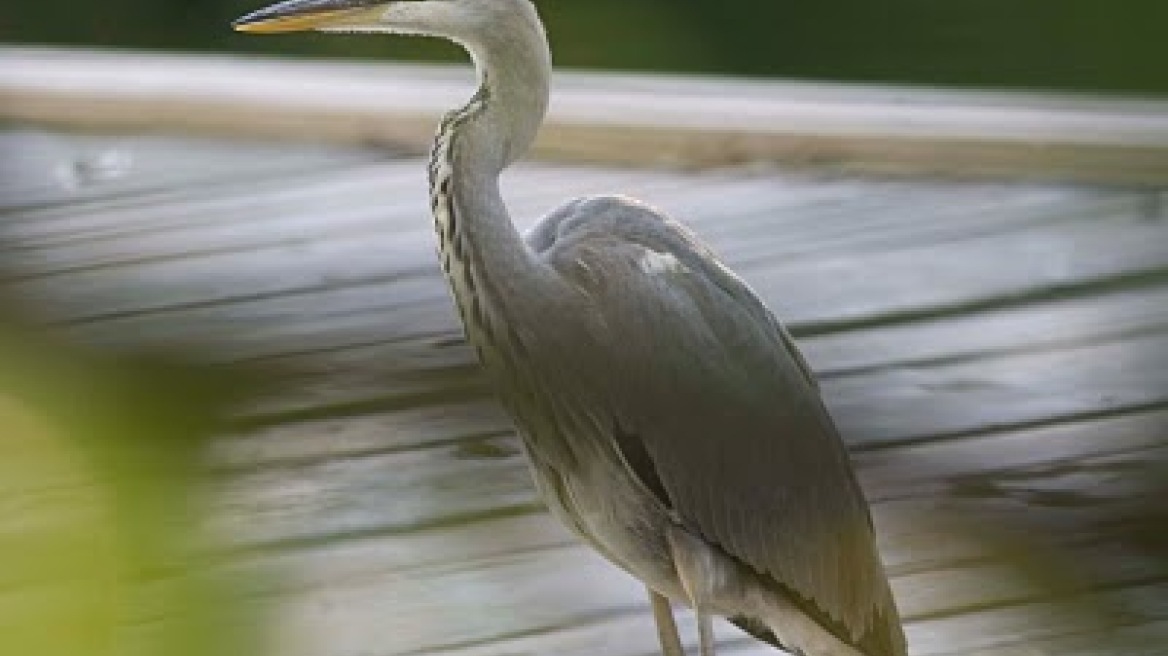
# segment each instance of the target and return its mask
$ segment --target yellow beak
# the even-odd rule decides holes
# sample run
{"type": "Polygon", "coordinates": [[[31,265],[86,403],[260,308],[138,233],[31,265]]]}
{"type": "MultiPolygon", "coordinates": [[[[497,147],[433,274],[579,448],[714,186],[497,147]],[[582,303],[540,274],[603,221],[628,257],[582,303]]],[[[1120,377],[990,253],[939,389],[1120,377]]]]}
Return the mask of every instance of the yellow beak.
{"type": "Polygon", "coordinates": [[[282,33],[311,30],[337,23],[340,19],[369,11],[370,7],[385,3],[385,0],[288,0],[251,13],[235,21],[232,25],[234,30],[247,33],[282,33]]]}
{"type": "Polygon", "coordinates": [[[239,32],[252,33],[281,33],[311,30],[327,22],[329,18],[336,14],[349,13],[342,11],[331,11],[312,15],[296,16],[244,23],[234,24],[233,28],[239,32]]]}

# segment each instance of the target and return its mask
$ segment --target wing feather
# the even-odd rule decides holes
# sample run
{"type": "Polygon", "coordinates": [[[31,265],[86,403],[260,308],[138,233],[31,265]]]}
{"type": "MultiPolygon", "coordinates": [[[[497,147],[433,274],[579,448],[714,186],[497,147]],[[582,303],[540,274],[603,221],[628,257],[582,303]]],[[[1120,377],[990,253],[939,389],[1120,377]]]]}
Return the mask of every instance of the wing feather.
{"type": "Polygon", "coordinates": [[[617,198],[579,204],[559,218],[560,226],[541,226],[542,256],[583,294],[604,330],[591,337],[600,343],[588,353],[609,374],[589,394],[609,406],[621,428],[638,439],[654,470],[650,485],[662,487],[681,522],[789,592],[832,632],[874,656],[894,656],[904,653],[899,621],[875,547],[870,516],[843,445],[820,398],[813,376],[789,337],[751,290],[685,231],[648,208],[617,198]]]}

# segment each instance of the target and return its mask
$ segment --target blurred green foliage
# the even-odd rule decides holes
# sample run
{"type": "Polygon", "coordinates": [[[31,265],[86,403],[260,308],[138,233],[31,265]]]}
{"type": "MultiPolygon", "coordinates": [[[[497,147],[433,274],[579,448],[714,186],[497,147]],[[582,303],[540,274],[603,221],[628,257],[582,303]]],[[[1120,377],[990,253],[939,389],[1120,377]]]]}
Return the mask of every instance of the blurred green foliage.
{"type": "MultiPolygon", "coordinates": [[[[593,0],[573,2],[543,0],[539,5],[553,39],[558,63],[567,67],[679,71],[846,80],[980,86],[1027,87],[1160,94],[1168,92],[1168,3],[1163,0],[947,0],[825,1],[763,0],[593,0]]],[[[78,3],[71,0],[44,0],[9,5],[0,26],[0,39],[13,42],[411,59],[462,59],[452,45],[369,36],[340,39],[311,34],[258,38],[234,34],[226,26],[231,19],[265,4],[270,0],[107,0],[97,3],[78,3]]]]}
{"type": "Polygon", "coordinates": [[[257,653],[258,619],[244,616],[231,585],[207,566],[211,545],[202,528],[207,519],[202,451],[210,437],[222,428],[232,402],[243,396],[245,385],[228,373],[174,364],[157,358],[129,358],[104,355],[44,336],[44,331],[18,327],[0,320],[0,509],[0,593],[7,602],[0,618],[0,654],[35,654],[39,656],[100,656],[131,653],[146,656],[194,656],[257,653]]]}

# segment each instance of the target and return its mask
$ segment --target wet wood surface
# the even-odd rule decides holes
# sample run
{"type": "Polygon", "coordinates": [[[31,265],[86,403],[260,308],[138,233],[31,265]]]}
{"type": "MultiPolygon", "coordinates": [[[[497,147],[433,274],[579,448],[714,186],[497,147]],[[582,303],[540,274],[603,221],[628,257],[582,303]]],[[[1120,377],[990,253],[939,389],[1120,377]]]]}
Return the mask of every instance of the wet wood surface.
{"type": "MultiPolygon", "coordinates": [[[[216,440],[209,458],[217,489],[213,528],[225,543],[225,567],[248,582],[247,602],[272,612],[274,653],[290,656],[560,654],[655,654],[656,637],[641,586],[572,539],[539,505],[509,423],[491,399],[466,349],[435,260],[421,158],[386,150],[135,136],[102,138],[11,128],[0,134],[0,256],[4,292],[19,294],[47,322],[107,348],[177,345],[210,361],[268,363],[302,372],[285,393],[244,411],[238,432],[216,440]]],[[[572,195],[619,192],[659,205],[699,233],[787,321],[821,382],[873,506],[880,542],[915,655],[1161,655],[1168,640],[1168,565],[1161,551],[1165,466],[1168,462],[1168,196],[1163,188],[995,181],[892,180],[751,166],[686,173],[529,163],[508,173],[504,186],[514,214],[524,226],[572,195]]],[[[727,625],[719,625],[725,655],[772,653],[727,625]]],[[[695,625],[684,611],[679,618],[688,644],[696,641],[695,625]]]]}

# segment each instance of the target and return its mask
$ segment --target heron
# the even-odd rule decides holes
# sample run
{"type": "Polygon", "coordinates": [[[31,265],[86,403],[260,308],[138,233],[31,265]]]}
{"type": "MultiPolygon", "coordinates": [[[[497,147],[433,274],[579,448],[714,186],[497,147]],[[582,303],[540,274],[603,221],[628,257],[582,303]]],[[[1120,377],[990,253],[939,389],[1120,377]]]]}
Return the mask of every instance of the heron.
{"type": "Polygon", "coordinates": [[[602,556],[644,583],[664,656],[684,656],[672,603],[690,607],[696,615],[700,655],[715,656],[712,616],[723,616],[759,640],[804,656],[906,656],[905,637],[875,541],[870,511],[812,372],[788,333],[758,296],[685,227],[646,204],[622,196],[579,197],[554,210],[523,236],[512,221],[500,190],[499,176],[532,145],[549,105],[552,64],[544,27],[531,0],[288,0],[248,14],[234,23],[235,30],[253,33],[300,31],[389,33],[446,38],[465,48],[476,66],[479,87],[466,105],[443,116],[429,160],[430,200],[440,261],[465,333],[516,428],[540,494],[554,515],[602,556]]]}

